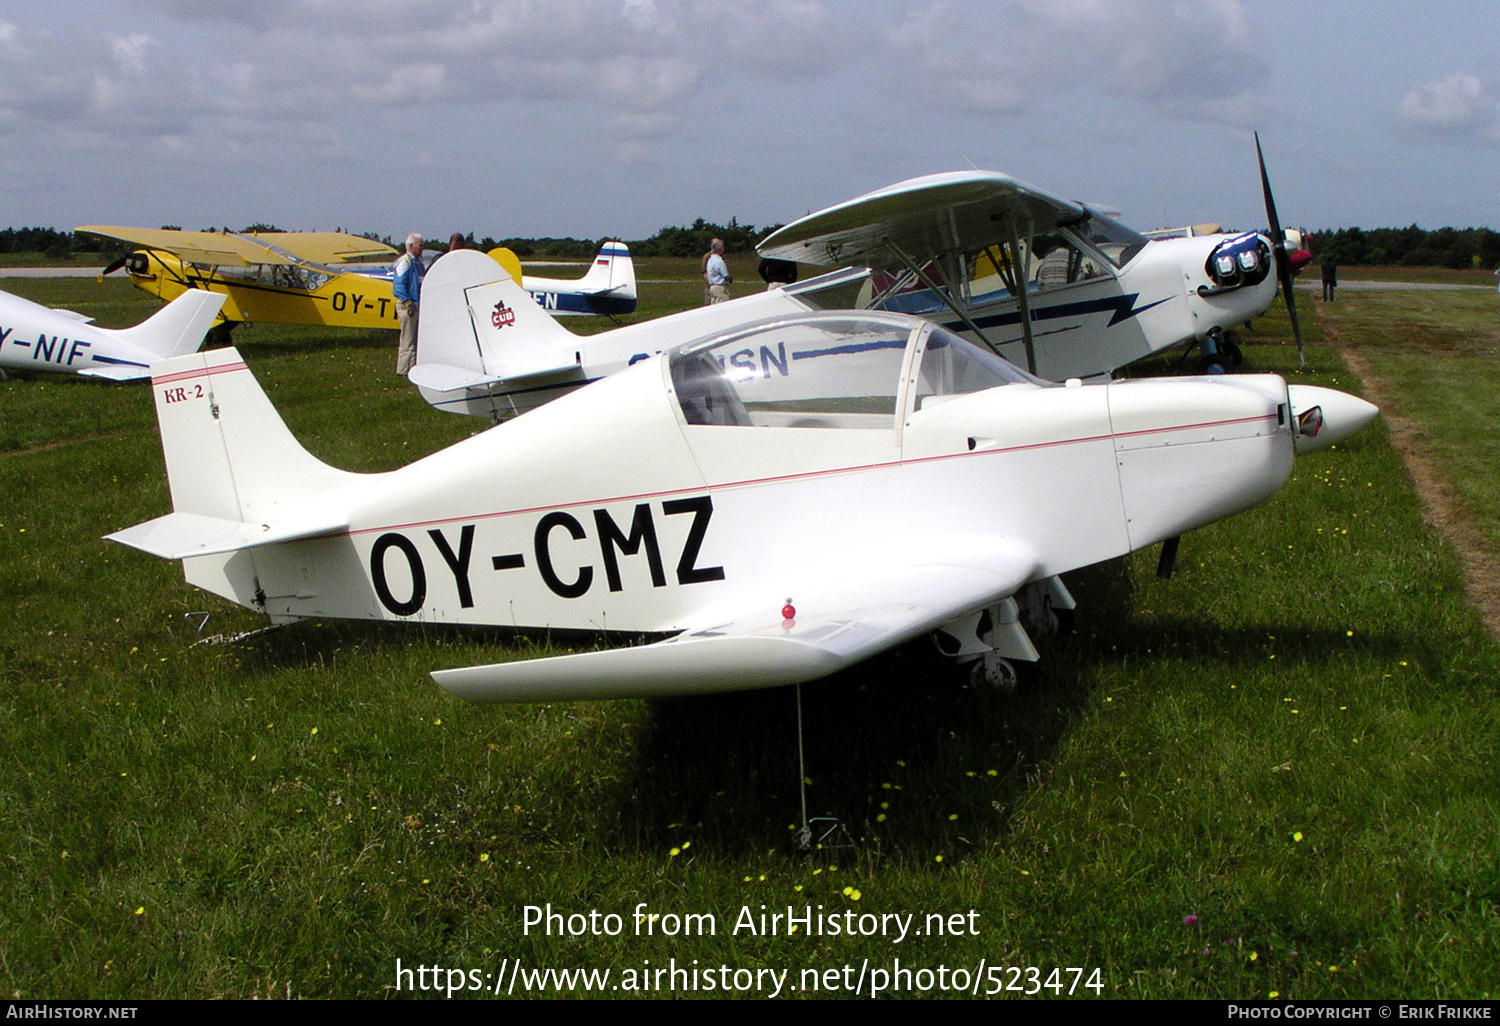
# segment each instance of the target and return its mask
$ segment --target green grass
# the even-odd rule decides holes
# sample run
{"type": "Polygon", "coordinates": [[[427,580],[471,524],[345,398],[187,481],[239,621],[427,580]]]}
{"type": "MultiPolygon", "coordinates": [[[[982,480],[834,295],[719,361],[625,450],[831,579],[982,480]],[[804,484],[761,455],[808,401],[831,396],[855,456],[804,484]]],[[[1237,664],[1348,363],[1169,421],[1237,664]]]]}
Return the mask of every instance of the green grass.
{"type": "MultiPolygon", "coordinates": [[[[1340,282],[1353,281],[1390,281],[1456,285],[1461,284],[1483,286],[1494,290],[1496,283],[1492,270],[1485,268],[1452,269],[1448,268],[1392,265],[1374,266],[1362,266],[1340,265],[1337,272],[1340,282]]],[[[1321,275],[1316,258],[1314,264],[1304,271],[1302,277],[1304,281],[1319,282],[1321,275]]]]}
{"type": "MultiPolygon", "coordinates": [[[[1047,641],[1038,685],[1014,697],[970,690],[922,643],[803,689],[810,811],[841,824],[818,853],[798,855],[797,729],[790,690],[665,701],[473,707],[433,686],[427,671],[591,645],[592,638],[312,621],[230,646],[192,646],[202,636],[258,628],[262,619],[188,588],[178,568],[99,538],[170,509],[147,387],[32,377],[0,383],[0,860],[0,987],[19,997],[379,997],[393,994],[396,963],[490,972],[517,957],[529,968],[639,969],[668,963],[799,970],[901,965],[1098,967],[1106,997],[1482,997],[1495,994],[1500,900],[1497,650],[1466,605],[1455,556],[1427,527],[1382,425],[1298,464],[1294,481],[1264,507],[1185,537],[1175,577],[1159,581],[1149,552],[1073,574],[1079,632],[1047,641]],[[978,936],[887,939],[729,934],[742,906],[977,915],[978,936]],[[625,916],[625,937],[524,935],[524,905],[625,916]],[[641,901],[656,913],[715,913],[717,937],[633,937],[628,916],[641,901]]],[[[319,456],[354,470],[394,467],[476,430],[479,422],[433,412],[394,376],[391,336],[258,326],[236,341],[299,437],[319,456]]],[[[1483,320],[1460,296],[1398,295],[1389,301],[1430,310],[1412,329],[1412,358],[1438,376],[1468,359],[1440,347],[1483,320]]],[[[1311,324],[1308,373],[1298,374],[1280,313],[1261,319],[1246,350],[1251,366],[1322,384],[1356,387],[1311,324]]],[[[9,282],[10,287],[126,324],[153,308],[121,284],[9,282]]],[[[643,288],[642,315],[700,300],[692,280],[643,288]]],[[[1391,317],[1340,326],[1361,341],[1391,317]]]]}
{"type": "Polygon", "coordinates": [[[1500,372],[1500,297],[1494,291],[1454,293],[1345,292],[1324,313],[1360,355],[1367,359],[1379,377],[1391,383],[1396,411],[1417,423],[1420,443],[1436,460],[1492,556],[1500,556],[1500,448],[1494,441],[1500,438],[1500,372]]]}

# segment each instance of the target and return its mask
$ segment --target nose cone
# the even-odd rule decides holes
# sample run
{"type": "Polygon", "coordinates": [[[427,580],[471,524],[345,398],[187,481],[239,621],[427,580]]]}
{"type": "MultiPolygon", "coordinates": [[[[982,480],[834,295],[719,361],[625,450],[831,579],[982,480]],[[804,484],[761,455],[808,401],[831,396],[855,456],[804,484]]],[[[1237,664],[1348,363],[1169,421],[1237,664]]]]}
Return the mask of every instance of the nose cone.
{"type": "Polygon", "coordinates": [[[1288,395],[1293,409],[1295,450],[1299,454],[1325,449],[1347,438],[1368,424],[1378,412],[1378,408],[1367,401],[1340,391],[1314,386],[1293,384],[1288,386],[1288,395]]]}

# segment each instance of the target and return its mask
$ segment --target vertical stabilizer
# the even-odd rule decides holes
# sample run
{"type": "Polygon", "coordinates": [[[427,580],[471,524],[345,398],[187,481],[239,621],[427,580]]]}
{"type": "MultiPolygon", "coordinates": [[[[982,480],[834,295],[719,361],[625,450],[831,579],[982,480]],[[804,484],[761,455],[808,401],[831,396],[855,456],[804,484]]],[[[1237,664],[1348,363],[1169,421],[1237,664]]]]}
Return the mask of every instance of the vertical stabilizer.
{"type": "Polygon", "coordinates": [[[115,337],[157,358],[165,359],[195,352],[201,345],[206,333],[228,297],[224,294],[195,289],[189,289],[151,317],[136,326],[114,331],[115,337]]]}
{"type": "Polygon", "coordinates": [[[537,375],[569,372],[579,366],[579,339],[547,313],[486,254],[460,249],[440,257],[427,273],[422,286],[417,364],[408,377],[418,385],[442,392],[537,375]]]}
{"type": "Polygon", "coordinates": [[[637,299],[636,282],[632,260],[628,249],[623,242],[611,241],[603,244],[589,271],[577,284],[581,291],[607,293],[611,299],[632,300],[637,299]]]}
{"type": "Polygon", "coordinates": [[[174,510],[229,521],[266,524],[274,522],[292,508],[306,507],[311,499],[361,477],[330,467],[315,458],[293,437],[234,347],[179,357],[154,365],[152,383],[174,510]]]}

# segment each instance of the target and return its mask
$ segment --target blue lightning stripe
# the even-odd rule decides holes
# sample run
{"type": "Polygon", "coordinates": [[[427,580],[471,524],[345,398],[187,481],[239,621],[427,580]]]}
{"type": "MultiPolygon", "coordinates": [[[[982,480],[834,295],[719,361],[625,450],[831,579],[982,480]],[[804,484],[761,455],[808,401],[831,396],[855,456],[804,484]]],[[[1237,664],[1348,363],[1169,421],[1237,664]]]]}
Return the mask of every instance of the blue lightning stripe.
{"type": "MultiPolygon", "coordinates": [[[[1033,308],[1032,321],[1043,321],[1067,317],[1076,317],[1094,313],[1111,312],[1112,316],[1108,323],[1111,327],[1168,301],[1169,296],[1140,307],[1135,305],[1140,293],[1131,293],[1111,297],[1033,308]]],[[[979,328],[1019,324],[1021,319],[1018,310],[975,318],[975,323],[979,328]]],[[[943,324],[951,330],[961,330],[967,326],[961,320],[943,324]]]]}
{"type": "Polygon", "coordinates": [[[846,355],[883,349],[904,349],[907,344],[905,340],[887,340],[867,343],[854,343],[847,345],[815,350],[795,351],[791,353],[791,359],[796,360],[809,359],[832,355],[846,355]]]}
{"type": "Polygon", "coordinates": [[[149,364],[97,354],[90,354],[94,362],[115,365],[147,368],[149,364]]]}

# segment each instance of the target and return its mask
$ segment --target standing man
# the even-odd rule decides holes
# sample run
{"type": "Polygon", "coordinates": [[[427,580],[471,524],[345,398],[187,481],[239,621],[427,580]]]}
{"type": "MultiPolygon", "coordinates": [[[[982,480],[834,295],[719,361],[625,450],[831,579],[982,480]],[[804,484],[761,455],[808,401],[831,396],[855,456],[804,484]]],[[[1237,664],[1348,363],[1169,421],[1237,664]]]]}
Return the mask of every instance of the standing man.
{"type": "Polygon", "coordinates": [[[420,289],[425,268],[421,258],[423,250],[423,236],[414,232],[406,238],[406,251],[394,264],[393,294],[397,304],[397,314],[400,327],[400,337],[396,372],[400,375],[407,375],[416,361],[420,289]]]}
{"type": "Polygon", "coordinates": [[[711,248],[705,267],[705,274],[708,287],[708,305],[726,302],[730,298],[728,285],[733,281],[723,256],[724,244],[721,239],[716,238],[711,241],[711,248]]]}

